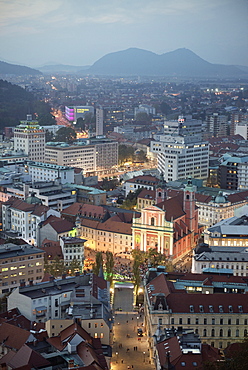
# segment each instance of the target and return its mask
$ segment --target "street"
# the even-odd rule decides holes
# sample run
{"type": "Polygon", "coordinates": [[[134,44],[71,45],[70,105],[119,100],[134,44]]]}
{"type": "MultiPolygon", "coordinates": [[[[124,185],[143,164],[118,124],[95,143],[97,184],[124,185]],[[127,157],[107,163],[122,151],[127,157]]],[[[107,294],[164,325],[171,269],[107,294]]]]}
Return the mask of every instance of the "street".
{"type": "Polygon", "coordinates": [[[155,370],[155,368],[150,351],[145,328],[144,325],[144,319],[143,315],[133,310],[129,311],[125,311],[124,308],[132,308],[133,304],[133,289],[124,285],[122,286],[124,287],[115,289],[114,306],[123,311],[119,311],[115,310],[115,322],[113,330],[114,334],[113,351],[111,365],[111,370],[122,370],[126,369],[143,370],[155,370]],[[137,328],[142,328],[143,336],[139,337],[137,333],[137,328]]]}

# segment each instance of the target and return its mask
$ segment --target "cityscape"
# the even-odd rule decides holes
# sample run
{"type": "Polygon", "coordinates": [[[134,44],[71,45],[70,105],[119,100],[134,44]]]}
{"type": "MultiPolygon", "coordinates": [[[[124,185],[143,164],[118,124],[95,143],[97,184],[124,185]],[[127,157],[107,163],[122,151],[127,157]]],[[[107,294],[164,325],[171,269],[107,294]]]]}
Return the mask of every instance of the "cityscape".
{"type": "Polygon", "coordinates": [[[242,0],[237,8],[227,0],[225,6],[220,1],[177,3],[144,0],[144,4],[107,4],[59,0],[53,2],[9,1],[1,0],[0,5],[1,52],[0,59],[0,370],[126,370],[246,370],[248,366],[248,157],[248,69],[247,46],[247,3],[242,0]],[[232,14],[236,30],[226,29],[225,22],[232,14]],[[172,37],[161,45],[160,32],[166,32],[172,37]],[[178,27],[173,36],[169,31],[177,21],[178,27]],[[206,32],[206,25],[214,26],[206,32]]]}

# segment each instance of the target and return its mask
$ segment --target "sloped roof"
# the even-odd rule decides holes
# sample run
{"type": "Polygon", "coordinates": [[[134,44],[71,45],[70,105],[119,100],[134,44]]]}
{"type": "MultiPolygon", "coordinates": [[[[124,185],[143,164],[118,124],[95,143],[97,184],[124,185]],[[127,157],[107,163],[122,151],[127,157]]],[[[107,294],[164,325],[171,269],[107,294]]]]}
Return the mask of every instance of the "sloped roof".
{"type": "Polygon", "coordinates": [[[7,365],[13,368],[18,368],[22,366],[29,365],[33,368],[36,368],[50,365],[50,362],[43,357],[37,352],[33,350],[28,346],[25,343],[12,358],[8,361],[7,365]]]}
{"type": "Polygon", "coordinates": [[[30,332],[13,325],[3,322],[0,326],[0,343],[4,343],[4,345],[9,347],[10,348],[18,350],[26,343],[30,335],[30,332]]]}
{"type": "Polygon", "coordinates": [[[47,220],[43,223],[43,227],[44,226],[48,224],[59,234],[60,233],[66,232],[72,230],[74,226],[71,222],[64,219],[53,216],[49,216],[47,220]]]}

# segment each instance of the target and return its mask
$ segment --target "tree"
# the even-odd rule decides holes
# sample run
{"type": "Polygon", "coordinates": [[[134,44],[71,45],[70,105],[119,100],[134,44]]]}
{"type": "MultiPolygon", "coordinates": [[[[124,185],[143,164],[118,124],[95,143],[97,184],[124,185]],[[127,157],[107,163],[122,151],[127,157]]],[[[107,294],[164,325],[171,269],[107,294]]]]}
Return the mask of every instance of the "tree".
{"type": "Polygon", "coordinates": [[[156,267],[161,264],[165,264],[167,261],[167,259],[165,255],[159,252],[154,248],[150,248],[148,251],[147,256],[148,262],[154,267],[156,267]]]}
{"type": "Polygon", "coordinates": [[[93,265],[93,273],[96,275],[98,275],[100,270],[100,267],[104,265],[103,264],[102,252],[97,252],[96,255],[96,260],[94,264],[93,265]]]}
{"type": "Polygon", "coordinates": [[[81,262],[74,256],[73,260],[70,263],[68,267],[68,273],[70,273],[70,275],[75,275],[75,273],[79,271],[80,272],[82,272],[82,269],[81,262]]]}
{"type": "Polygon", "coordinates": [[[164,101],[160,104],[160,109],[163,114],[168,115],[171,113],[171,108],[169,104],[164,101]]]}
{"type": "Polygon", "coordinates": [[[127,196],[126,200],[122,203],[121,208],[130,210],[135,208],[135,207],[137,203],[137,198],[139,194],[142,190],[142,188],[140,188],[135,191],[136,192],[131,192],[131,190],[127,196]]]}
{"type": "Polygon", "coordinates": [[[54,140],[54,134],[51,132],[47,130],[45,132],[45,140],[46,142],[50,142],[54,140]]]}
{"type": "Polygon", "coordinates": [[[55,256],[54,260],[49,263],[49,262],[46,258],[45,260],[45,264],[44,269],[45,267],[45,272],[50,274],[54,276],[55,277],[62,276],[63,273],[66,273],[66,268],[64,262],[64,261],[57,256],[55,256]]]}
{"type": "Polygon", "coordinates": [[[119,163],[121,164],[129,161],[133,161],[133,160],[135,156],[134,154],[135,150],[131,146],[123,145],[119,145],[118,149],[118,153],[119,163]]]}
{"type": "Polygon", "coordinates": [[[135,290],[135,294],[137,295],[140,284],[141,283],[140,268],[141,260],[140,262],[140,257],[137,253],[137,255],[135,255],[133,263],[133,274],[135,290]]]}
{"type": "Polygon", "coordinates": [[[76,138],[76,134],[75,130],[69,127],[61,127],[57,132],[55,137],[55,141],[62,142],[72,143],[76,138]]]}
{"type": "Polygon", "coordinates": [[[145,112],[140,112],[136,114],[135,118],[137,122],[149,122],[151,121],[151,117],[145,112]]]}
{"type": "Polygon", "coordinates": [[[111,283],[112,283],[113,277],[114,270],[113,272],[114,266],[114,260],[112,252],[107,251],[106,254],[106,265],[105,263],[106,271],[105,269],[107,280],[111,283]]]}
{"type": "Polygon", "coordinates": [[[147,162],[148,160],[146,154],[143,150],[141,150],[136,154],[136,158],[138,162],[147,162]]]}

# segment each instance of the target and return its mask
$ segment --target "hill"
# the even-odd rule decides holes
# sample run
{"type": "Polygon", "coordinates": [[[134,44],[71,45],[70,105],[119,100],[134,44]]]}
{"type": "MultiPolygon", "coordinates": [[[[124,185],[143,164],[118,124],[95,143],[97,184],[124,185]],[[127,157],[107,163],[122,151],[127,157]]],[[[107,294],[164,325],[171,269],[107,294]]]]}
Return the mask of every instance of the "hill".
{"type": "Polygon", "coordinates": [[[51,109],[48,103],[36,99],[33,94],[18,86],[10,83],[6,81],[0,80],[0,132],[7,126],[14,126],[18,125],[20,120],[26,119],[26,114],[31,114],[38,119],[38,122],[42,125],[47,125],[54,124],[54,120],[52,115],[50,113],[51,109]]]}
{"type": "Polygon", "coordinates": [[[159,55],[149,51],[135,48],[131,48],[126,50],[107,54],[94,63],[86,72],[90,74],[109,75],[136,75],[159,76],[197,77],[229,77],[248,76],[245,70],[235,66],[231,66],[215,64],[211,64],[198,56],[190,50],[183,48],[170,52],[159,55]]]}
{"type": "Polygon", "coordinates": [[[0,61],[0,74],[3,75],[9,74],[22,76],[23,75],[38,75],[42,74],[41,72],[35,69],[24,66],[17,65],[13,64],[5,63],[7,62],[0,61]]]}

